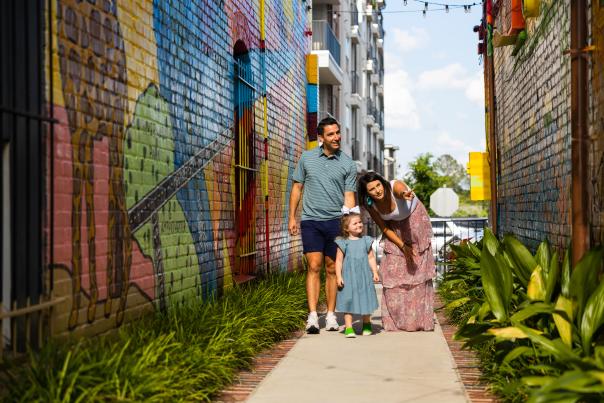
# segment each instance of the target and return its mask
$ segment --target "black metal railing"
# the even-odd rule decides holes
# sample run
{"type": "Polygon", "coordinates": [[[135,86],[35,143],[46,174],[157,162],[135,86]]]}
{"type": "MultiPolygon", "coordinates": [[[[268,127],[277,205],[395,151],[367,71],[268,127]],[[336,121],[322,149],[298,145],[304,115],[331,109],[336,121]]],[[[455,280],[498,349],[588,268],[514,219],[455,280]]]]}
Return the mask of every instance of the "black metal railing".
{"type": "Polygon", "coordinates": [[[340,66],[340,50],[341,46],[332,28],[326,20],[314,20],[312,23],[313,28],[312,43],[312,50],[329,50],[335,62],[340,66]]]}
{"type": "Polygon", "coordinates": [[[484,228],[488,225],[488,221],[486,217],[478,217],[474,218],[431,218],[433,232],[432,243],[433,254],[436,262],[445,268],[451,257],[451,244],[457,244],[464,241],[474,242],[482,239],[484,232],[484,228]]]}

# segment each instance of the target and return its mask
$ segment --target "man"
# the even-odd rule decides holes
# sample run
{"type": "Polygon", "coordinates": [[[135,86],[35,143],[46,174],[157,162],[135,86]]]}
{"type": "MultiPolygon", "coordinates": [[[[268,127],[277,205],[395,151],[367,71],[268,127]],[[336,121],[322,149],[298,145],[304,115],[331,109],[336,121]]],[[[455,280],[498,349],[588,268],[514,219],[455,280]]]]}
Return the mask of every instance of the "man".
{"type": "Polygon", "coordinates": [[[326,294],[327,300],[326,331],[339,331],[339,326],[334,313],[336,302],[337,289],[335,271],[335,260],[337,247],[333,239],[340,234],[340,224],[342,205],[351,208],[355,206],[356,175],[356,165],[352,159],[340,150],[341,133],[339,124],[334,118],[325,118],[317,125],[318,137],[322,145],[303,153],[294,172],[292,190],[290,196],[289,221],[289,231],[292,236],[301,232],[304,253],[308,264],[306,287],[309,313],[305,331],[311,334],[319,333],[318,315],[316,310],[320,291],[320,273],[322,266],[326,267],[326,294]],[[296,211],[302,194],[303,196],[301,223],[299,228],[296,218],[296,211]]]}

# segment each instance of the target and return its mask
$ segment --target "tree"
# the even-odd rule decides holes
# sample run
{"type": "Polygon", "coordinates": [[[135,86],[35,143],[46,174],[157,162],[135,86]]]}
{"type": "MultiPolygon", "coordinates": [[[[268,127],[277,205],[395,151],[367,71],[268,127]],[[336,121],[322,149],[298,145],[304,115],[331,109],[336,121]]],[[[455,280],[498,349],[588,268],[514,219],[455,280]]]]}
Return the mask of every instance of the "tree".
{"type": "Polygon", "coordinates": [[[440,176],[432,162],[433,155],[430,153],[420,154],[414,161],[412,161],[409,165],[410,172],[405,177],[406,182],[414,191],[417,196],[428,209],[429,207],[430,195],[437,189],[446,183],[446,177],[440,176]]]}
{"type": "Polygon", "coordinates": [[[458,193],[466,193],[469,188],[469,177],[464,166],[447,153],[437,158],[434,164],[434,168],[439,175],[446,178],[445,185],[454,189],[458,193]]]}

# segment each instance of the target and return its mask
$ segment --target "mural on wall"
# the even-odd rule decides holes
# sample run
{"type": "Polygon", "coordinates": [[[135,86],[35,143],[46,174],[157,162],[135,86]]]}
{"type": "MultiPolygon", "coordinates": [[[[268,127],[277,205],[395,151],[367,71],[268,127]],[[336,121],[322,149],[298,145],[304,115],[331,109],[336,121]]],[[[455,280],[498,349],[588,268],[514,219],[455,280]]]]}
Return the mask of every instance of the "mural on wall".
{"type": "MultiPolygon", "coordinates": [[[[257,89],[246,95],[245,108],[237,108],[234,81],[234,46],[240,40],[249,51],[249,74],[259,75],[260,57],[258,37],[259,22],[254,20],[257,5],[241,1],[160,1],[104,0],[98,1],[56,0],[57,52],[53,59],[58,75],[54,109],[60,124],[56,126],[53,162],[55,168],[54,295],[68,296],[69,311],[60,325],[73,330],[88,322],[105,328],[121,324],[132,308],[133,312],[143,305],[162,310],[193,299],[204,299],[231,286],[236,260],[236,239],[249,233],[262,234],[253,241],[260,251],[265,238],[264,223],[258,218],[239,223],[243,231],[236,229],[236,159],[235,130],[243,130],[255,149],[251,166],[258,165],[263,143],[258,121],[263,110],[257,89]]],[[[271,257],[280,269],[290,269],[300,264],[300,256],[292,256],[287,229],[289,178],[303,145],[305,110],[303,44],[292,50],[290,41],[297,35],[302,38],[304,13],[292,2],[273,1],[267,7],[268,40],[267,53],[267,91],[269,95],[269,166],[271,257]]],[[[261,178],[255,177],[244,198],[244,208],[261,212],[265,209],[258,197],[261,178]]],[[[255,265],[264,265],[264,250],[255,257],[255,265]]]]}
{"type": "Polygon", "coordinates": [[[73,278],[72,303],[69,326],[74,327],[78,321],[84,260],[82,242],[83,213],[87,220],[84,226],[88,252],[89,289],[88,322],[95,319],[98,297],[97,272],[96,227],[106,225],[108,230],[108,246],[106,268],[108,295],[105,301],[105,315],[110,315],[112,298],[119,298],[118,323],[123,316],[129,279],[131,260],[130,232],[128,224],[123,186],[123,167],[124,111],[126,101],[127,83],[124,46],[114,3],[104,1],[104,8],[99,8],[88,2],[66,1],[59,3],[57,8],[58,28],[65,35],[59,35],[58,48],[61,70],[61,78],[71,137],[73,187],[71,220],[73,230],[71,236],[73,247],[71,265],[73,278]],[[104,136],[108,139],[109,188],[107,197],[109,204],[104,223],[95,221],[94,158],[95,143],[101,141],[104,136]]]}

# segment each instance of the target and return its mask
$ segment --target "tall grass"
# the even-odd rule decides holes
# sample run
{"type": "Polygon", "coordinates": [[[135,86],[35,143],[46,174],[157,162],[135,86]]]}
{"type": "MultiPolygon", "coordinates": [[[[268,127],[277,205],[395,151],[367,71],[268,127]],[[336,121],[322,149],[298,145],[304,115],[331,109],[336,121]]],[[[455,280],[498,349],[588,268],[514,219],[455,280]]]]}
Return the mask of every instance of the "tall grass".
{"type": "Polygon", "coordinates": [[[157,313],[119,331],[117,335],[86,339],[66,343],[52,342],[39,352],[30,353],[27,364],[8,363],[1,378],[7,395],[3,396],[7,401],[33,402],[146,401],[209,401],[211,397],[233,381],[239,369],[249,366],[254,356],[303,326],[303,319],[306,313],[304,275],[291,273],[274,275],[258,283],[234,288],[218,299],[176,307],[163,314],[157,313]]]}

